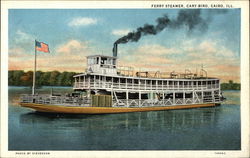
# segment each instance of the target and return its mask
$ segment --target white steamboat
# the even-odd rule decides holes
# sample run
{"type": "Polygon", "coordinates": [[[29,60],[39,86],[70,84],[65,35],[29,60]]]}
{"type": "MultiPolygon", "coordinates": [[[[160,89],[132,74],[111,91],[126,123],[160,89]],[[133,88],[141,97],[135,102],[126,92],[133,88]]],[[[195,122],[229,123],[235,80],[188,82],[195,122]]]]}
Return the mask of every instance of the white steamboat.
{"type": "Polygon", "coordinates": [[[158,71],[154,73],[145,71],[143,72],[136,72],[131,68],[118,68],[117,63],[118,58],[116,57],[117,51],[117,47],[115,45],[114,56],[95,55],[87,57],[87,67],[85,72],[74,76],[74,83],[73,88],[76,93],[72,95],[53,95],[45,96],[39,95],[27,96],[23,96],[22,106],[35,109],[35,110],[45,112],[68,113],[96,114],[103,113],[113,113],[130,112],[145,111],[164,110],[203,107],[207,107],[220,105],[222,98],[220,86],[220,80],[217,78],[208,77],[207,72],[203,69],[201,69],[200,74],[192,73],[186,69],[184,74],[179,74],[172,72],[167,75],[158,71]]]}

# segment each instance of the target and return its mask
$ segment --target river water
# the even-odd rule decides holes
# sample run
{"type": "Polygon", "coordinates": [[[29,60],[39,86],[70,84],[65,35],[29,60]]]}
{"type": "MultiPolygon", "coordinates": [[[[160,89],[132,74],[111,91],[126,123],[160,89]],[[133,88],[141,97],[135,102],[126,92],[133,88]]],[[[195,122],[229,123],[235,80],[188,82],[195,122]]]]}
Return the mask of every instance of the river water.
{"type": "MultiPolygon", "coordinates": [[[[35,112],[29,109],[23,108],[18,105],[19,95],[24,93],[28,93],[32,90],[26,87],[9,87],[9,97],[8,144],[9,150],[241,150],[240,109],[240,91],[225,91],[224,95],[227,99],[222,105],[217,107],[180,110],[129,113],[117,114],[93,115],[79,115],[47,114],[35,112]]],[[[70,92],[72,88],[54,87],[53,92],[70,92]]],[[[43,94],[50,92],[51,87],[44,87],[38,91],[43,94]]]]}

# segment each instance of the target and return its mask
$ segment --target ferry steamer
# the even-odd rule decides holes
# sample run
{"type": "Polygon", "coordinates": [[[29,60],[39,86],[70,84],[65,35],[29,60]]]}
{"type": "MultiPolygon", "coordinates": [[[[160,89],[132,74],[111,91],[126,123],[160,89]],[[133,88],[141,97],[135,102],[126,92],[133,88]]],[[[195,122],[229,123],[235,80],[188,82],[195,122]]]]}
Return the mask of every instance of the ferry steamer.
{"type": "Polygon", "coordinates": [[[142,72],[135,72],[131,67],[117,67],[117,47],[115,45],[114,56],[95,55],[87,57],[87,68],[85,72],[74,76],[74,83],[73,87],[74,91],[72,94],[53,94],[53,93],[46,95],[39,94],[31,95],[22,95],[22,100],[20,105],[24,107],[31,108],[37,111],[44,112],[60,113],[91,114],[118,113],[128,112],[151,111],[177,109],[204,107],[210,107],[218,105],[222,102],[222,98],[220,87],[220,80],[217,78],[208,77],[207,72],[203,69],[201,69],[200,74],[192,73],[186,69],[184,74],[179,74],[172,72],[166,76],[166,74],[158,71],[154,73],[146,71],[142,72]]]}

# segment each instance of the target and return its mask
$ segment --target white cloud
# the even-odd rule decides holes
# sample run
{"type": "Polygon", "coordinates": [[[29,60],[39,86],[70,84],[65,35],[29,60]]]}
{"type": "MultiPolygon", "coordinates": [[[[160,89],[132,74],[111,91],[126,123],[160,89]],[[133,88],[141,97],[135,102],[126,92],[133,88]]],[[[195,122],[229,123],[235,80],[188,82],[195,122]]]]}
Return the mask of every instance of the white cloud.
{"type": "Polygon", "coordinates": [[[83,26],[92,25],[97,23],[97,19],[86,17],[77,17],[73,19],[67,24],[70,26],[76,26],[74,27],[83,26]]]}
{"type": "Polygon", "coordinates": [[[35,38],[34,36],[20,30],[17,30],[16,34],[17,36],[15,38],[15,42],[18,43],[19,43],[34,42],[35,38]]]}
{"type": "Polygon", "coordinates": [[[113,29],[112,34],[118,36],[122,36],[126,35],[131,31],[128,29],[120,29],[118,30],[114,30],[113,29]]]}
{"type": "Polygon", "coordinates": [[[234,53],[230,50],[221,45],[220,45],[216,42],[209,41],[205,41],[201,43],[200,43],[196,49],[203,53],[200,54],[204,54],[209,57],[217,58],[234,57],[234,53]]]}
{"type": "Polygon", "coordinates": [[[87,42],[83,42],[76,40],[71,40],[59,46],[58,47],[56,50],[58,53],[66,55],[69,54],[67,55],[74,54],[82,54],[80,53],[88,54],[89,52],[88,46],[87,42]]]}

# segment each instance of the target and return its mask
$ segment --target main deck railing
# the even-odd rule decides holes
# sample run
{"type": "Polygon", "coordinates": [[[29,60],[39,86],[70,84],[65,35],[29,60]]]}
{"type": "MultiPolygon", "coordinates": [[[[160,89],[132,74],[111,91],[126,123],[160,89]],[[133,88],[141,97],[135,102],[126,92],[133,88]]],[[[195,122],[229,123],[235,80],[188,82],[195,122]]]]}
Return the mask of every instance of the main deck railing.
{"type": "MultiPolygon", "coordinates": [[[[204,96],[203,100],[201,96],[200,96],[196,98],[178,98],[172,99],[174,98],[163,99],[157,100],[159,99],[117,99],[113,98],[112,108],[113,107],[145,107],[164,106],[181,105],[192,104],[213,103],[219,103],[220,99],[218,95],[213,96],[215,97],[208,95],[210,96],[204,96]]],[[[62,96],[42,95],[30,95],[26,94],[21,96],[22,103],[30,103],[43,104],[54,105],[75,106],[91,106],[91,98],[72,97],[62,96]]]]}
{"type": "Polygon", "coordinates": [[[183,105],[197,104],[212,103],[220,103],[220,99],[219,96],[211,97],[213,96],[208,96],[203,98],[203,100],[201,96],[197,97],[199,98],[178,98],[172,99],[174,98],[163,99],[157,100],[159,99],[140,99],[142,100],[136,99],[117,99],[119,100],[113,99],[113,106],[116,107],[149,107],[160,106],[164,106],[183,105]]]}
{"type": "Polygon", "coordinates": [[[36,95],[25,94],[21,95],[21,102],[24,103],[28,103],[45,104],[57,105],[74,106],[89,106],[91,100],[85,97],[85,98],[78,97],[66,96],[61,96],[45,95],[41,94],[37,95],[36,95]]]}
{"type": "Polygon", "coordinates": [[[116,89],[121,89],[140,90],[193,90],[191,89],[198,90],[202,90],[217,89],[219,88],[219,84],[201,85],[161,85],[163,84],[157,85],[145,84],[121,83],[102,82],[98,82],[76,82],[74,84],[74,89],[107,89],[111,88],[116,89]]]}

